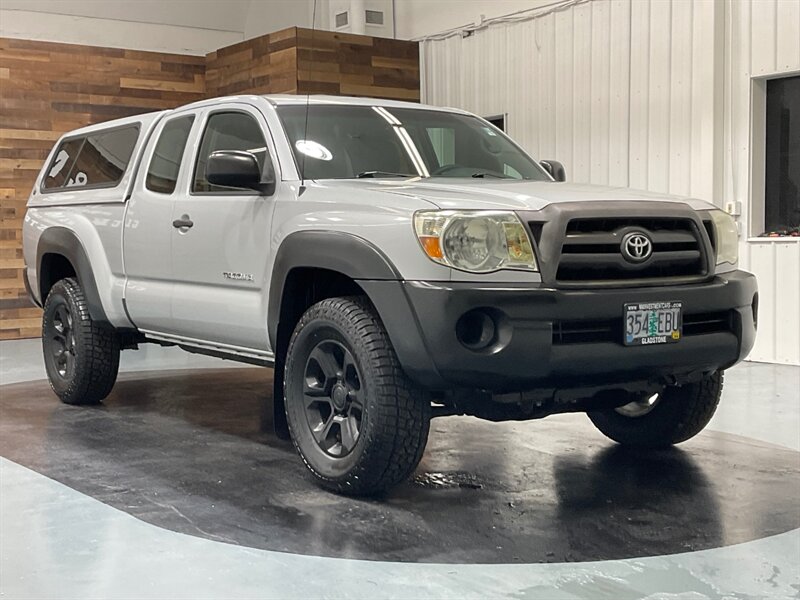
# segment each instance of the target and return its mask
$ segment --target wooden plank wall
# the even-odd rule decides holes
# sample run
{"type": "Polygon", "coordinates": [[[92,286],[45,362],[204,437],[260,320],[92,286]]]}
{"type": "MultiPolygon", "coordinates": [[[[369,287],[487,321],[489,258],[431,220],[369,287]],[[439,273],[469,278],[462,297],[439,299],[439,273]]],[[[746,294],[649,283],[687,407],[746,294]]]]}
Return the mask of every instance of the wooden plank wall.
{"type": "Polygon", "coordinates": [[[36,176],[54,143],[64,132],[93,123],[176,106],[205,98],[205,57],[199,57],[0,38],[0,339],[39,336],[40,311],[29,303],[22,279],[21,227],[27,200],[36,176]]]}
{"type": "Polygon", "coordinates": [[[294,27],[225,47],[206,55],[206,80],[208,97],[212,97],[245,93],[296,93],[297,85],[296,39],[298,30],[294,27]]]}
{"type": "Polygon", "coordinates": [[[0,339],[34,337],[40,334],[40,310],[30,305],[22,280],[21,228],[27,199],[36,176],[53,144],[65,131],[111,119],[178,106],[207,97],[246,93],[321,93],[337,95],[357,95],[419,101],[419,58],[418,43],[297,28],[293,27],[220,49],[203,57],[0,38],[0,339]]]}
{"type": "Polygon", "coordinates": [[[364,96],[416,101],[420,99],[419,72],[419,45],[415,42],[397,40],[292,27],[218,50],[208,55],[206,72],[207,92],[210,97],[241,93],[299,93],[364,96]]]}
{"type": "Polygon", "coordinates": [[[375,97],[419,102],[420,96],[419,63],[419,44],[415,42],[325,31],[314,31],[297,27],[298,94],[325,94],[375,97]]]}

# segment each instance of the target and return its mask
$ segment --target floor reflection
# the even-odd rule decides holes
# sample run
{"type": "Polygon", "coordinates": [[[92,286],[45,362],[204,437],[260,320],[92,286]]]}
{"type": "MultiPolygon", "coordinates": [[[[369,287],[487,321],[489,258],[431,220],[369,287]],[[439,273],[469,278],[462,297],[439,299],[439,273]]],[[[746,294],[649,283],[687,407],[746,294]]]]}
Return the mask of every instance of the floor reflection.
{"type": "Polygon", "coordinates": [[[384,499],[350,499],[320,491],[306,475],[291,446],[259,431],[260,406],[271,390],[270,370],[232,369],[222,371],[154,373],[124,376],[107,402],[99,408],[76,408],[59,404],[45,381],[4,387],[0,404],[0,454],[156,525],[187,533],[254,547],[318,555],[420,562],[546,562],[594,560],[673,553],[732,544],[800,527],[798,453],[725,434],[707,432],[680,448],[653,451],[629,450],[609,443],[580,415],[561,416],[536,422],[496,424],[458,417],[434,420],[429,446],[416,477],[384,499]]]}

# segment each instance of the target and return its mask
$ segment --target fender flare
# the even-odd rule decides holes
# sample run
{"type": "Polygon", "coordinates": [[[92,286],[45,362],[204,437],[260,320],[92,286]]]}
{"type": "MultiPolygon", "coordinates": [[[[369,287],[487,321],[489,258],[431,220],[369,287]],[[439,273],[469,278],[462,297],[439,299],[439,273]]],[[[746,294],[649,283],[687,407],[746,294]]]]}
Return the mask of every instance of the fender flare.
{"type": "Polygon", "coordinates": [[[292,269],[305,267],[325,269],[338,272],[355,280],[401,280],[401,276],[387,257],[372,243],[356,235],[343,232],[314,230],[295,232],[285,238],[278,249],[273,266],[269,291],[268,316],[268,333],[272,348],[276,348],[278,327],[285,284],[292,269]]]}
{"type": "Polygon", "coordinates": [[[38,276],[39,291],[43,306],[46,299],[43,290],[42,264],[44,256],[48,254],[55,254],[60,255],[67,259],[75,269],[78,281],[84,293],[92,320],[98,323],[109,323],[108,319],[100,299],[92,268],[86,251],[81,241],[73,231],[62,227],[53,227],[46,230],[41,236],[38,243],[36,263],[38,276]]]}

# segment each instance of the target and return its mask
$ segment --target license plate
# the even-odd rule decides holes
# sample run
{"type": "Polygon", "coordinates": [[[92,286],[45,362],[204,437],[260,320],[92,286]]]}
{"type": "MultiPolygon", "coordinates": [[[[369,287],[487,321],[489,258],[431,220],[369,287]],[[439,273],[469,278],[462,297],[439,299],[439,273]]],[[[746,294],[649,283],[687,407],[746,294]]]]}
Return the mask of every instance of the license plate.
{"type": "Polygon", "coordinates": [[[624,337],[624,345],[630,346],[671,343],[679,342],[682,334],[682,302],[654,302],[652,303],[633,303],[625,304],[624,311],[625,332],[624,337]]]}

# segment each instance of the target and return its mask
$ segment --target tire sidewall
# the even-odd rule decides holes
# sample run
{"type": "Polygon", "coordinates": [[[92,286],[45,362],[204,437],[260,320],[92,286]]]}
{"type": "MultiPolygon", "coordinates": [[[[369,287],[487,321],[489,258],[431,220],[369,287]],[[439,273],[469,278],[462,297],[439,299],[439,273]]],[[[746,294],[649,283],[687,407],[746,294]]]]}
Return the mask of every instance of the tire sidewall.
{"type": "Polygon", "coordinates": [[[286,414],[291,436],[298,451],[305,462],[318,478],[335,483],[356,477],[362,465],[371,432],[371,414],[373,409],[374,386],[369,357],[359,338],[334,321],[321,316],[313,308],[301,321],[289,345],[285,371],[285,400],[286,414]],[[360,432],[355,446],[349,454],[340,458],[330,456],[317,443],[312,434],[308,423],[303,401],[303,383],[307,361],[312,350],[320,343],[329,340],[338,342],[350,351],[358,368],[363,392],[364,404],[360,432]]]}

